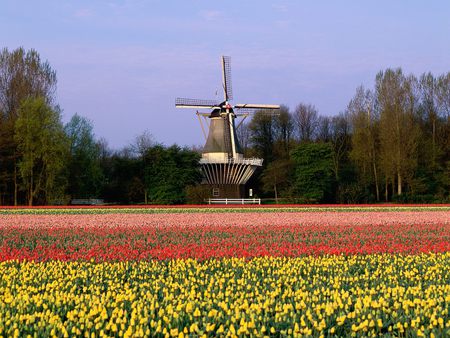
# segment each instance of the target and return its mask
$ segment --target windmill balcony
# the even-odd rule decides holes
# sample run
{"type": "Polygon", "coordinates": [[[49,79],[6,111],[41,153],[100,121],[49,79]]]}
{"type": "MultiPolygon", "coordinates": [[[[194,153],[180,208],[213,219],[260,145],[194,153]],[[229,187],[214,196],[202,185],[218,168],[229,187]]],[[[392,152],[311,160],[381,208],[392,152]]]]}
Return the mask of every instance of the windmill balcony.
{"type": "Polygon", "coordinates": [[[200,164],[218,163],[229,164],[242,164],[254,166],[262,166],[263,160],[264,159],[256,158],[219,158],[215,157],[203,156],[200,160],[200,164]]]}

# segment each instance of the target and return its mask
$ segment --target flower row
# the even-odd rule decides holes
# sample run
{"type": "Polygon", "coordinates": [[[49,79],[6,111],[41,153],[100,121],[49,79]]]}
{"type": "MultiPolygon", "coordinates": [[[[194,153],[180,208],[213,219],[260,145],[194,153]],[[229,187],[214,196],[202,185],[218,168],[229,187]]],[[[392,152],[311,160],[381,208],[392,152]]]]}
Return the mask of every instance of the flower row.
{"type": "Polygon", "coordinates": [[[124,260],[194,258],[202,260],[212,257],[245,257],[278,256],[295,257],[304,255],[345,254],[401,253],[408,254],[450,251],[450,222],[446,213],[436,212],[364,213],[323,213],[275,213],[262,215],[257,213],[228,214],[224,217],[218,214],[203,214],[77,215],[17,215],[0,217],[0,261],[15,259],[42,261],[53,259],[66,260],[124,260]]]}
{"type": "Polygon", "coordinates": [[[0,207],[0,215],[48,215],[81,214],[149,214],[172,213],[239,213],[256,212],[261,213],[288,212],[376,212],[421,211],[450,211],[450,204],[429,204],[425,205],[403,204],[389,204],[383,205],[369,204],[367,205],[266,205],[203,205],[163,206],[159,205],[129,206],[64,206],[60,207],[48,206],[26,207],[18,207],[4,206],[0,207]]]}
{"type": "Polygon", "coordinates": [[[408,336],[429,336],[433,334],[443,336],[450,334],[450,318],[448,305],[450,301],[450,253],[436,254],[402,255],[383,254],[379,255],[332,256],[288,258],[265,257],[248,260],[236,258],[226,259],[212,259],[201,262],[193,259],[160,261],[118,262],[73,262],[51,261],[43,263],[10,261],[0,263],[0,336],[25,336],[29,334],[41,336],[117,336],[121,337],[206,335],[231,336],[249,335],[253,336],[278,335],[292,336],[351,335],[367,336],[385,334],[408,336]]]}

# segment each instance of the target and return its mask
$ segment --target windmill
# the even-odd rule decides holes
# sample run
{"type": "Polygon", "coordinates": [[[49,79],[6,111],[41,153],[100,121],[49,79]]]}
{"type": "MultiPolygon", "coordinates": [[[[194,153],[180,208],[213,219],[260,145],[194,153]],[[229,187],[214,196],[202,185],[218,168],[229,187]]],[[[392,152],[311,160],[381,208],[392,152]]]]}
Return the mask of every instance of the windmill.
{"type": "Polygon", "coordinates": [[[197,115],[199,119],[206,141],[200,162],[206,183],[212,186],[213,197],[242,197],[244,186],[258,167],[262,166],[263,160],[258,158],[244,158],[236,132],[246,117],[253,111],[262,110],[269,113],[281,107],[277,105],[257,104],[239,104],[231,105],[230,101],[233,97],[232,91],[230,57],[222,55],[222,73],[223,101],[213,100],[205,100],[182,98],[177,98],[175,104],[177,108],[197,109],[197,115]],[[236,128],[234,120],[238,117],[244,117],[236,128]],[[208,127],[208,133],[206,133],[202,117],[208,127]],[[198,111],[198,109],[209,109],[209,113],[198,111]]]}

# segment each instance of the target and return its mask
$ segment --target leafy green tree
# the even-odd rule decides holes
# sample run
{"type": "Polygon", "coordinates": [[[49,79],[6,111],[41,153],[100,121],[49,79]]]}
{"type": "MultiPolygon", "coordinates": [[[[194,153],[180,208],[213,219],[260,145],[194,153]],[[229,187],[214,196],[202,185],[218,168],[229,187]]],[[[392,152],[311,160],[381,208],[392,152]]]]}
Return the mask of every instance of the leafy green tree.
{"type": "Polygon", "coordinates": [[[141,178],[143,174],[140,160],[134,156],[130,156],[130,151],[123,150],[110,153],[109,151],[103,156],[101,156],[100,164],[104,175],[104,182],[101,197],[107,202],[112,203],[129,204],[133,203],[134,204],[143,202],[143,187],[141,178]]]}
{"type": "Polygon", "coordinates": [[[65,126],[65,132],[68,138],[70,147],[70,153],[67,167],[68,181],[68,193],[73,198],[98,198],[102,187],[103,175],[100,165],[100,150],[94,136],[92,122],[85,118],[75,114],[65,126]]]}
{"type": "Polygon", "coordinates": [[[49,203],[62,195],[61,185],[56,183],[65,164],[64,161],[67,155],[68,145],[61,121],[59,111],[53,109],[47,104],[43,98],[30,98],[23,101],[18,112],[18,117],[16,121],[14,139],[22,156],[18,164],[21,181],[21,185],[26,192],[28,205],[33,205],[35,199],[39,197],[43,203],[49,203]]]}
{"type": "Polygon", "coordinates": [[[181,148],[176,145],[166,148],[161,145],[156,145],[147,150],[146,155],[145,180],[149,194],[149,199],[152,204],[173,204],[184,203],[186,200],[186,187],[200,182],[201,176],[198,164],[200,158],[199,154],[186,148],[181,148]]]}
{"type": "Polygon", "coordinates": [[[296,195],[301,197],[301,202],[331,202],[334,180],[333,167],[333,150],[331,144],[327,143],[302,143],[294,149],[291,154],[294,168],[294,173],[293,188],[296,195]]]}

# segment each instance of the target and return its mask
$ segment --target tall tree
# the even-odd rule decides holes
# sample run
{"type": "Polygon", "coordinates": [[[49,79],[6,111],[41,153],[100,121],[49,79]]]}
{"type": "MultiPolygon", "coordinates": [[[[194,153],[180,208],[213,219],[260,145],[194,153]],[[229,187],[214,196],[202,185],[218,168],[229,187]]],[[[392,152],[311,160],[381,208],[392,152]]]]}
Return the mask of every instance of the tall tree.
{"type": "Polygon", "coordinates": [[[349,180],[348,176],[349,168],[349,153],[351,149],[351,138],[349,117],[347,113],[341,113],[331,119],[331,139],[330,143],[332,148],[332,156],[334,179],[336,184],[335,186],[336,190],[335,192],[336,200],[340,202],[340,191],[341,185],[347,184],[349,180]]]}
{"type": "MultiPolygon", "coordinates": [[[[449,72],[438,77],[437,83],[438,109],[438,117],[442,120],[443,124],[442,135],[441,140],[443,151],[444,151],[443,158],[448,160],[450,162],[450,143],[450,72],[449,72]]],[[[447,164],[450,166],[450,163],[447,164]]]]}
{"type": "Polygon", "coordinates": [[[141,166],[140,174],[134,178],[134,186],[138,189],[134,189],[138,191],[142,190],[144,195],[144,204],[148,204],[148,188],[149,184],[146,180],[148,176],[145,175],[145,172],[147,164],[147,159],[146,155],[149,150],[155,145],[155,141],[153,137],[150,132],[147,130],[135,138],[135,142],[131,146],[133,151],[140,162],[141,166]]]}
{"type": "Polygon", "coordinates": [[[17,205],[18,201],[18,177],[17,164],[21,155],[17,150],[17,144],[14,139],[14,128],[18,115],[19,109],[23,100],[30,97],[40,97],[49,105],[53,104],[56,90],[56,72],[52,69],[47,61],[41,61],[39,54],[33,49],[25,51],[22,47],[10,52],[6,47],[0,53],[0,180],[3,182],[0,185],[0,196],[12,196],[12,198],[3,197],[3,203],[12,203],[17,205]]]}
{"type": "Polygon", "coordinates": [[[450,119],[450,72],[442,75],[438,77],[437,82],[437,94],[439,107],[439,111],[446,120],[450,119]]]}
{"type": "Polygon", "coordinates": [[[68,146],[61,121],[59,112],[53,109],[47,104],[43,98],[28,98],[22,102],[18,112],[18,117],[16,121],[14,139],[17,143],[18,149],[22,155],[18,165],[23,187],[27,195],[28,205],[33,205],[34,200],[38,197],[42,197],[42,202],[47,203],[58,197],[58,193],[61,193],[60,186],[55,185],[57,178],[64,166],[64,161],[67,155],[68,146]]]}
{"type": "Polygon", "coordinates": [[[352,125],[352,147],[350,156],[356,165],[360,183],[365,186],[374,185],[375,188],[376,200],[380,201],[379,180],[379,147],[377,133],[377,125],[378,117],[374,108],[374,98],[373,93],[369,90],[365,90],[362,85],[356,89],[356,94],[350,102],[347,108],[352,125]]]}
{"type": "Polygon", "coordinates": [[[423,132],[427,134],[431,134],[431,161],[432,167],[435,167],[438,154],[438,148],[436,139],[438,123],[438,104],[437,85],[437,81],[431,73],[425,73],[420,77],[419,84],[421,100],[420,109],[422,113],[421,119],[424,123],[424,128],[423,132]]]}
{"type": "Polygon", "coordinates": [[[450,72],[438,76],[435,80],[436,112],[436,117],[435,140],[438,153],[437,164],[437,170],[441,172],[436,177],[436,190],[435,194],[439,195],[438,202],[449,198],[450,194],[450,72]]]}
{"type": "Polygon", "coordinates": [[[385,197],[387,198],[387,191],[388,181],[391,180],[394,192],[396,182],[396,194],[401,195],[403,191],[403,187],[408,180],[412,178],[417,166],[417,149],[419,134],[419,130],[417,125],[414,120],[414,114],[417,104],[414,91],[416,84],[416,79],[412,76],[406,77],[400,68],[396,69],[388,69],[379,73],[376,77],[376,95],[380,113],[380,133],[381,147],[380,147],[382,163],[386,181],[385,197]]]}

